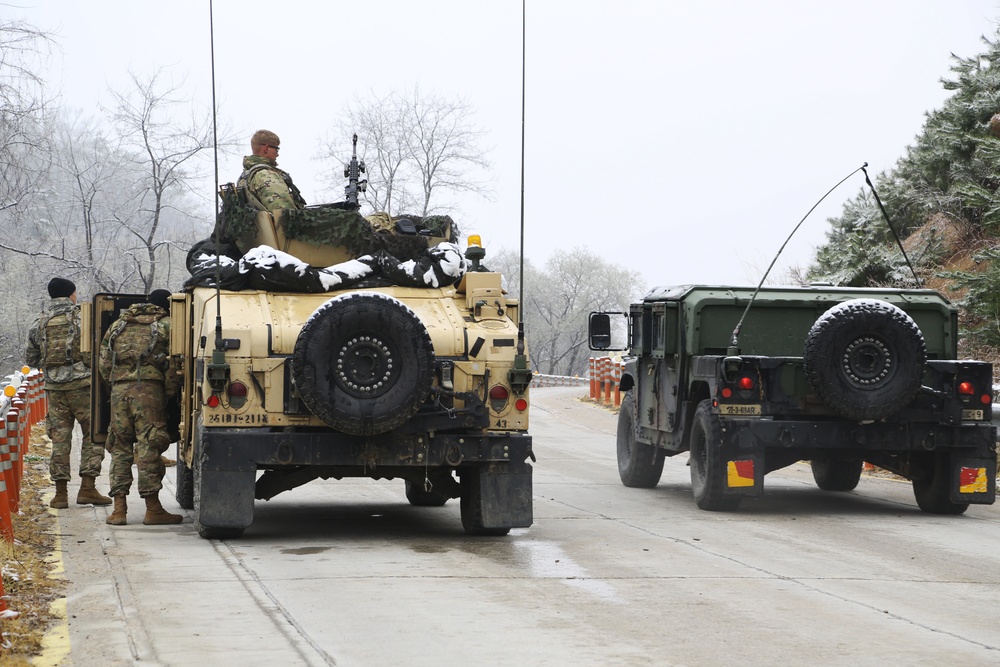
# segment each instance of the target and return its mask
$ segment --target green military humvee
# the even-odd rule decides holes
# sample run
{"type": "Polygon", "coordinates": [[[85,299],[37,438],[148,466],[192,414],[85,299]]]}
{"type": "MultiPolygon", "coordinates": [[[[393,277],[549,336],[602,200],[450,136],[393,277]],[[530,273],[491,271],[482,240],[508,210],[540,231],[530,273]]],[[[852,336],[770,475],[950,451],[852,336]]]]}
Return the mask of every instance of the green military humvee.
{"type": "Polygon", "coordinates": [[[743,498],[762,495],[765,474],[802,460],[810,461],[815,482],[823,490],[844,491],[856,488],[865,461],[911,479],[918,506],[927,513],[960,514],[972,503],[992,504],[996,489],[996,430],[992,423],[992,364],[957,359],[957,309],[934,290],[856,289],[825,287],[764,287],[754,296],[754,288],[686,285],[653,289],[627,313],[592,313],[589,342],[593,350],[627,349],[629,355],[619,387],[624,393],[618,424],[617,449],[620,478],[627,487],[654,487],[659,481],[665,457],[689,450],[692,487],[697,506],[707,510],[735,510],[743,498]],[[615,345],[614,338],[627,332],[627,345],[615,345]]]}

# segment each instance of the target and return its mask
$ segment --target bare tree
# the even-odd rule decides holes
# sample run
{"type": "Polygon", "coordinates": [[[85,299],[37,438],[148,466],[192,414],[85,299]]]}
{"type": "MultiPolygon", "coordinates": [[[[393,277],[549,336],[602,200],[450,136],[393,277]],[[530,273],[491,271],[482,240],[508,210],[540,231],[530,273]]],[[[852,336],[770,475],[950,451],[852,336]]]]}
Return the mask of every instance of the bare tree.
{"type": "Polygon", "coordinates": [[[413,124],[409,128],[409,144],[411,148],[411,157],[416,164],[420,180],[423,207],[422,214],[427,215],[430,211],[430,202],[435,192],[470,192],[486,196],[488,191],[483,183],[470,180],[468,172],[477,169],[485,171],[491,167],[478,145],[483,133],[471,127],[472,107],[462,99],[450,100],[440,97],[423,98],[415,86],[408,96],[407,115],[413,119],[413,124]]]}
{"type": "MultiPolygon", "coordinates": [[[[640,274],[607,262],[585,248],[578,247],[570,251],[557,251],[547,261],[543,270],[538,269],[528,260],[524,266],[524,304],[525,334],[529,344],[532,367],[544,373],[570,375],[583,373],[589,352],[587,345],[587,320],[590,312],[600,310],[627,310],[628,304],[638,297],[644,286],[640,274]]],[[[509,290],[515,294],[518,289],[517,255],[502,250],[495,258],[486,262],[491,269],[499,270],[507,277],[509,290]]]]}
{"type": "MultiPolygon", "coordinates": [[[[4,242],[20,237],[20,224],[30,220],[30,209],[46,179],[51,155],[47,129],[51,104],[42,75],[54,44],[50,35],[24,22],[0,19],[0,224],[4,242]]],[[[42,299],[36,292],[41,266],[30,256],[0,251],[0,271],[6,278],[3,298],[0,302],[0,362],[8,368],[22,365],[27,330],[37,312],[42,299]]]]}
{"type": "Polygon", "coordinates": [[[130,264],[121,260],[123,229],[117,220],[122,211],[133,209],[133,186],[142,177],[125,151],[98,121],[63,112],[52,117],[46,131],[51,145],[51,161],[47,173],[21,211],[11,233],[0,244],[2,248],[31,258],[43,269],[71,278],[77,282],[79,291],[84,295],[91,290],[118,291],[124,287],[135,288],[138,281],[130,264]]]}
{"type": "Polygon", "coordinates": [[[43,174],[47,163],[45,134],[42,130],[50,103],[45,92],[44,81],[40,75],[52,46],[51,36],[22,21],[0,21],[0,213],[16,208],[32,191],[43,174]]]}
{"type": "Polygon", "coordinates": [[[398,105],[392,96],[377,99],[372,96],[366,99],[357,98],[349,111],[349,120],[340,122],[336,139],[327,141],[322,156],[334,164],[330,185],[335,188],[343,185],[339,165],[347,162],[346,149],[351,146],[350,136],[357,132],[366,162],[368,184],[364,197],[365,203],[375,211],[397,211],[406,210],[415,206],[415,199],[405,186],[412,179],[413,166],[410,162],[406,130],[408,124],[404,109],[398,105]]]}
{"type": "MultiPolygon", "coordinates": [[[[183,253],[197,237],[192,231],[197,217],[190,193],[196,177],[197,157],[212,146],[211,116],[193,111],[187,123],[177,120],[184,108],[192,108],[183,100],[175,98],[178,88],[159,86],[159,73],[145,79],[133,74],[131,89],[112,92],[115,102],[109,113],[115,129],[109,131],[101,122],[64,114],[50,118],[45,130],[52,150],[44,181],[37,182],[31,198],[20,206],[15,231],[0,242],[0,248],[32,258],[48,269],[76,280],[81,291],[88,288],[110,291],[149,291],[165,271],[168,280],[175,266],[183,266],[183,253]]],[[[199,221],[207,229],[208,220],[199,221]]]]}
{"type": "Polygon", "coordinates": [[[115,211],[121,208],[125,199],[121,194],[139,177],[112,138],[97,120],[84,118],[81,114],[60,116],[51,134],[54,142],[54,159],[47,189],[39,204],[44,207],[45,215],[39,217],[39,221],[49,223],[56,238],[72,244],[72,258],[80,262],[94,287],[103,291],[117,291],[121,286],[129,283],[128,273],[119,271],[118,251],[121,229],[115,220],[115,211]]]}
{"type": "Polygon", "coordinates": [[[120,250],[127,259],[147,292],[152,289],[157,278],[158,258],[169,259],[169,250],[176,242],[162,233],[163,224],[172,216],[188,217],[192,214],[185,206],[185,196],[191,193],[191,184],[196,178],[197,158],[214,147],[210,113],[197,113],[184,98],[177,97],[180,85],[161,85],[162,70],[146,78],[130,72],[132,87],[126,91],[112,91],[115,107],[111,112],[114,123],[133,169],[139,175],[126,193],[131,206],[119,208],[113,215],[127,237],[120,250]],[[179,121],[177,111],[185,108],[191,109],[191,116],[185,121],[179,121]]]}
{"type": "Polygon", "coordinates": [[[488,198],[492,194],[485,181],[475,179],[476,173],[483,175],[492,167],[480,143],[485,133],[473,126],[473,108],[465,100],[423,95],[415,86],[404,93],[394,92],[381,97],[371,93],[366,97],[357,97],[347,107],[332,139],[325,142],[319,157],[336,165],[332,170],[331,186],[342,184],[340,166],[346,159],[351,136],[357,132],[367,166],[369,183],[364,202],[373,210],[393,213],[410,212],[425,215],[450,211],[452,207],[441,200],[445,193],[471,192],[488,198]]]}
{"type": "Polygon", "coordinates": [[[0,21],[0,225],[5,231],[0,243],[0,269],[9,279],[5,299],[0,302],[0,360],[22,359],[26,328],[45,300],[44,285],[53,274],[73,279],[84,298],[93,288],[114,291],[147,291],[183,263],[183,253],[196,238],[194,227],[209,228],[210,222],[196,216],[190,198],[197,156],[211,146],[210,115],[192,110],[187,123],[177,119],[188,105],[176,97],[177,87],[161,87],[158,74],[145,79],[132,75],[132,89],[116,94],[112,118],[118,135],[97,121],[56,113],[46,93],[42,71],[52,39],[46,34],[20,22],[0,21]]]}

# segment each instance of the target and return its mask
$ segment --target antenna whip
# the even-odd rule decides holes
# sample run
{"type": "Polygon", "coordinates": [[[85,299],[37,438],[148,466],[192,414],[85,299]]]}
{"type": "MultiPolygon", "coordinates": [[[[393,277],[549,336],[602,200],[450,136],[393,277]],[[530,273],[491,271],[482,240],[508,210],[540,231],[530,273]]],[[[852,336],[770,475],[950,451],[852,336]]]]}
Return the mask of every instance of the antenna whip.
{"type": "Polygon", "coordinates": [[[867,162],[861,168],[865,175],[865,179],[873,194],[877,204],[886,222],[894,237],[902,255],[914,278],[916,287],[921,287],[921,282],[913,266],[910,261],[901,241],[900,237],[893,225],[871,180],[866,169],[867,162]]]}
{"type": "Polygon", "coordinates": [[[780,248],[761,278],[732,334],[730,345],[732,355],[738,354],[735,350],[738,346],[738,338],[742,325],[751,306],[770,272],[788,243],[808,217],[829,195],[848,179],[859,171],[864,171],[867,166],[867,161],[862,166],[854,170],[842,179],[822,196],[808,211],[794,228],[780,248]]]}

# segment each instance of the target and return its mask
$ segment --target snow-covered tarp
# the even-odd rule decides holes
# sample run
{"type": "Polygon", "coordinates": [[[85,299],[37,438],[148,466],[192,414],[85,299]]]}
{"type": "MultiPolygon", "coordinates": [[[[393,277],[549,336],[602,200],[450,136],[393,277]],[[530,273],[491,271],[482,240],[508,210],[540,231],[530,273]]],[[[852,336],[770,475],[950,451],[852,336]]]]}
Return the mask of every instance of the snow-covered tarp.
{"type": "Polygon", "coordinates": [[[209,238],[194,245],[187,255],[187,267],[191,275],[184,287],[200,286],[236,290],[250,289],[283,292],[319,293],[351,287],[367,280],[408,287],[442,287],[456,284],[468,270],[469,264],[455,243],[443,242],[422,252],[416,259],[401,261],[384,251],[363,256],[327,267],[314,267],[289,254],[265,245],[254,247],[243,254],[231,243],[216,244],[209,238]]]}

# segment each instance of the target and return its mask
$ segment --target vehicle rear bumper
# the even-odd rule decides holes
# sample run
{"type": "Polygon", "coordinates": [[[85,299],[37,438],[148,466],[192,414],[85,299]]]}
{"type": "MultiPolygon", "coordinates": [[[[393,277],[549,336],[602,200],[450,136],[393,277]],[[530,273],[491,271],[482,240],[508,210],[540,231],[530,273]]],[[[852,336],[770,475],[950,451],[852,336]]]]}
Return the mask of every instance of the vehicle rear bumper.
{"type": "Polygon", "coordinates": [[[965,423],[958,425],[913,422],[907,423],[878,422],[867,424],[839,421],[802,421],[753,418],[724,418],[720,419],[725,445],[741,449],[772,448],[794,450],[849,450],[860,455],[869,452],[933,451],[940,449],[956,449],[967,455],[989,456],[996,449],[996,428],[991,422],[965,423]]]}
{"type": "Polygon", "coordinates": [[[763,490],[763,477],[769,472],[801,460],[850,459],[867,461],[911,479],[927,475],[930,468],[943,454],[955,502],[991,504],[995,501],[996,453],[996,427],[988,422],[947,425],[923,423],[883,423],[861,424],[841,422],[801,422],[764,419],[722,418],[722,448],[723,458],[735,469],[749,471],[742,475],[731,476],[739,482],[725,491],[732,495],[759,496],[763,490]]]}
{"type": "Polygon", "coordinates": [[[322,466],[356,468],[367,471],[381,467],[390,468],[408,467],[429,468],[446,466],[455,468],[472,464],[507,463],[522,463],[532,455],[532,437],[525,434],[476,434],[472,435],[442,434],[434,436],[395,438],[389,436],[361,437],[329,432],[275,432],[247,429],[207,429],[202,430],[202,465],[204,470],[246,471],[281,466],[322,466]]]}

